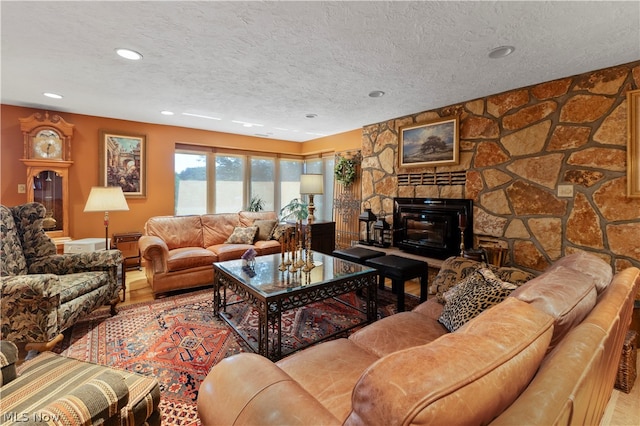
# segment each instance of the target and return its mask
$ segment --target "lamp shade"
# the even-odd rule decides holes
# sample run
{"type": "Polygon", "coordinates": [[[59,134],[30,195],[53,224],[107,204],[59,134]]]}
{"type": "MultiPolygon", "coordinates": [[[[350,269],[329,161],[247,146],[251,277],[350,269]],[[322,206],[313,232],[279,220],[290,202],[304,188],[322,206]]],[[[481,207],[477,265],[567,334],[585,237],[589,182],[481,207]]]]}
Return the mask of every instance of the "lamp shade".
{"type": "Polygon", "coordinates": [[[118,186],[112,187],[92,187],[83,212],[98,212],[121,211],[128,211],[129,208],[123,193],[122,188],[118,186]]]}
{"type": "Polygon", "coordinates": [[[315,194],[313,195],[323,194],[323,175],[319,174],[302,174],[300,177],[300,194],[315,194]]]}

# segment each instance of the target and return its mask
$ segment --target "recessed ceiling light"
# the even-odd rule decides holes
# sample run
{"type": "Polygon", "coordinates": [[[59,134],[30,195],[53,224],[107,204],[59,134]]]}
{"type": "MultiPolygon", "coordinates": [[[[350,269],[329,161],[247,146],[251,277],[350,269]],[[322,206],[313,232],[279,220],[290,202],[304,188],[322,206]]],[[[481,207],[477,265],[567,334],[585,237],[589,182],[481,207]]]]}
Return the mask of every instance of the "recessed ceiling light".
{"type": "Polygon", "coordinates": [[[62,99],[63,97],[63,96],[58,94],[47,92],[46,92],[42,94],[44,95],[44,96],[55,99],[62,99]]]}
{"type": "Polygon", "coordinates": [[[305,115],[306,118],[312,119],[317,117],[317,114],[313,113],[310,113],[305,115]]]}
{"type": "Polygon", "coordinates": [[[121,48],[114,49],[118,55],[126,59],[133,60],[138,60],[142,59],[143,56],[139,53],[135,51],[129,49],[121,48]]]}
{"type": "Polygon", "coordinates": [[[236,120],[232,120],[232,122],[238,124],[242,124],[243,126],[248,128],[256,126],[257,127],[263,127],[263,125],[261,124],[259,124],[247,122],[236,120]]]}
{"type": "Polygon", "coordinates": [[[367,95],[370,97],[375,98],[381,97],[385,95],[385,93],[384,91],[376,90],[371,92],[367,95]]]}
{"type": "Polygon", "coordinates": [[[516,47],[510,46],[501,46],[493,49],[489,52],[488,56],[493,59],[496,59],[505,57],[509,55],[514,52],[515,48],[516,47]]]}
{"type": "Polygon", "coordinates": [[[171,116],[175,114],[171,111],[163,110],[165,111],[161,111],[161,112],[162,115],[171,116]]]}
{"type": "Polygon", "coordinates": [[[214,117],[205,115],[188,113],[184,112],[183,111],[182,115],[199,118],[201,118],[213,120],[221,120],[221,118],[214,117]]]}

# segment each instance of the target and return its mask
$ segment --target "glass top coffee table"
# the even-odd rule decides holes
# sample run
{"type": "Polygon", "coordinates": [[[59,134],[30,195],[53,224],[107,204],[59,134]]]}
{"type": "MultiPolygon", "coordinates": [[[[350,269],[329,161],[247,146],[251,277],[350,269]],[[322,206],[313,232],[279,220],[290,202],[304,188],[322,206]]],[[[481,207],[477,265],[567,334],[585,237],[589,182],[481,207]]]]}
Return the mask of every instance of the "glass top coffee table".
{"type": "Polygon", "coordinates": [[[283,272],[279,270],[282,255],[276,254],[256,257],[253,267],[245,266],[243,260],[233,260],[214,263],[214,313],[227,322],[246,343],[256,352],[273,360],[277,360],[283,357],[282,347],[282,312],[367,288],[365,308],[366,320],[304,346],[327,339],[357,326],[375,321],[377,314],[377,270],[368,267],[317,252],[312,252],[315,266],[311,271],[283,272]],[[257,346],[237,326],[227,315],[227,289],[233,291],[243,302],[247,303],[257,310],[259,318],[257,346]]]}

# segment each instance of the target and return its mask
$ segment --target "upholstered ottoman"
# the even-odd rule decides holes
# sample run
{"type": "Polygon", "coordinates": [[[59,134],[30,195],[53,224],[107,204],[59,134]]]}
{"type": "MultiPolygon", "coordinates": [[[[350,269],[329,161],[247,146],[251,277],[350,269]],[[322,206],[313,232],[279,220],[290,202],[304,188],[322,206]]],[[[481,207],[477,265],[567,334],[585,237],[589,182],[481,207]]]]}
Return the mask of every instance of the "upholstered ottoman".
{"type": "Polygon", "coordinates": [[[21,365],[17,372],[15,365],[18,351],[12,342],[0,341],[1,392],[0,411],[5,416],[3,420],[8,420],[7,415],[14,416],[13,422],[36,422],[49,419],[57,419],[56,424],[85,424],[160,425],[161,417],[158,407],[160,400],[160,390],[157,380],[142,375],[65,357],[49,352],[44,352],[21,365]]]}

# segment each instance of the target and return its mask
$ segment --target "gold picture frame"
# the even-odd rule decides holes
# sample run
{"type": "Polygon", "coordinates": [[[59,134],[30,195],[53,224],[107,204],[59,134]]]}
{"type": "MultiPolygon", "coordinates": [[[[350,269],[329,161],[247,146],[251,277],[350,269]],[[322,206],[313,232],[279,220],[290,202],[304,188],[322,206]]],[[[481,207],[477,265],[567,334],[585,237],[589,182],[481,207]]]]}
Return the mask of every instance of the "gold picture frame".
{"type": "Polygon", "coordinates": [[[146,198],[146,135],[133,134],[125,132],[100,130],[100,186],[121,186],[125,197],[132,198],[146,198]]]}
{"type": "Polygon", "coordinates": [[[640,90],[634,90],[627,93],[628,127],[627,162],[627,197],[640,198],[640,90]]]}
{"type": "Polygon", "coordinates": [[[403,126],[399,128],[399,153],[398,158],[400,167],[409,167],[447,165],[454,165],[459,163],[459,119],[457,116],[444,118],[424,123],[403,126]]]}

